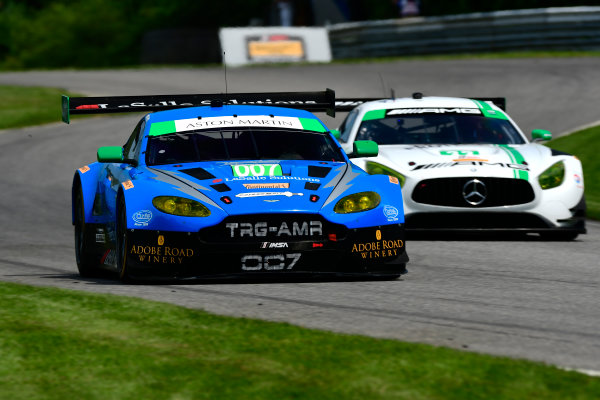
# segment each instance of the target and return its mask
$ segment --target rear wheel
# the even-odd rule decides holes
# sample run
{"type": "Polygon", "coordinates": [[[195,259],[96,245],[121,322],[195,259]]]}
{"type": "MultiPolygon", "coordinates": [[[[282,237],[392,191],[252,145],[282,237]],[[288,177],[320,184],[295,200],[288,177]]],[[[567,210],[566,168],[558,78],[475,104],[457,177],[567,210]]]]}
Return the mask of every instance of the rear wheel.
{"type": "Polygon", "coordinates": [[[118,206],[116,226],[116,241],[117,263],[117,272],[120,280],[125,283],[133,282],[129,275],[127,264],[128,263],[127,256],[127,228],[126,207],[125,202],[123,197],[121,197],[118,206]]]}
{"type": "Polygon", "coordinates": [[[87,228],[85,221],[85,215],[83,199],[81,188],[79,188],[75,198],[75,222],[74,227],[75,249],[76,261],[79,273],[83,277],[90,277],[95,275],[99,272],[98,267],[98,262],[97,258],[92,251],[92,245],[88,239],[87,228]]]}

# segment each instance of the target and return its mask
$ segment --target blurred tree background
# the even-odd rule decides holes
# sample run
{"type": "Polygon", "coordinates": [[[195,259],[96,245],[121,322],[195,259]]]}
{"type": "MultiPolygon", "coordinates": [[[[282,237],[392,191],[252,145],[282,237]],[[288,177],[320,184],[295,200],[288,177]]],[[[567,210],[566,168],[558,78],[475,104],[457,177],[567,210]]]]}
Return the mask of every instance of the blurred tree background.
{"type": "MultiPolygon", "coordinates": [[[[272,20],[273,9],[278,0],[231,0],[227,1],[201,0],[192,1],[188,0],[0,0],[0,69],[53,68],[92,68],[136,65],[140,63],[140,49],[145,33],[162,29],[184,28],[209,29],[216,32],[219,27],[232,26],[269,25],[272,20]]],[[[600,1],[554,0],[489,0],[485,2],[470,0],[443,1],[437,0],[421,0],[421,16],[432,16],[501,10],[586,5],[599,5],[600,1]]],[[[329,0],[344,9],[347,20],[366,20],[398,18],[397,6],[393,0],[329,0]]],[[[311,0],[293,0],[298,11],[310,14],[311,0]]],[[[311,20],[306,18],[298,25],[312,25],[311,20]]]]}

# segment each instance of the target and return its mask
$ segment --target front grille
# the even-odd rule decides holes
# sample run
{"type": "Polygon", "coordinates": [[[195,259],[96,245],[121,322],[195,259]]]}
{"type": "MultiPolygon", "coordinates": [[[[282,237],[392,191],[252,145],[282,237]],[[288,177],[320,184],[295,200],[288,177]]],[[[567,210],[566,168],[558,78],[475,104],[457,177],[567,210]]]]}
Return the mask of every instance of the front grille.
{"type": "Polygon", "coordinates": [[[439,178],[423,180],[417,184],[412,194],[412,199],[418,203],[441,206],[475,208],[515,205],[528,203],[534,200],[535,196],[532,188],[528,181],[520,179],[481,177],[460,177],[458,178],[439,178]],[[475,189],[479,194],[473,193],[475,189]]]}
{"type": "Polygon", "coordinates": [[[317,214],[252,214],[239,216],[229,216],[217,225],[203,229],[199,233],[201,240],[208,243],[244,243],[269,241],[280,242],[317,241],[332,240],[332,235],[335,235],[335,240],[343,240],[347,233],[347,228],[342,225],[332,223],[317,214]]]}

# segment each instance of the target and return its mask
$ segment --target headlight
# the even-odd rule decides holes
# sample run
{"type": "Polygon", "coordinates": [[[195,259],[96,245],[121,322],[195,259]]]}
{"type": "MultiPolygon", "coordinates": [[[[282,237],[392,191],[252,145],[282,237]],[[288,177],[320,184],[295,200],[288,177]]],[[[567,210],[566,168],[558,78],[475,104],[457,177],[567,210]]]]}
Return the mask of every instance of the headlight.
{"type": "Polygon", "coordinates": [[[361,192],[344,197],[334,206],[334,212],[343,214],[360,212],[370,210],[376,208],[380,203],[381,199],[378,193],[372,192],[361,192]]]}
{"type": "Polygon", "coordinates": [[[165,213],[174,215],[190,217],[206,217],[210,215],[210,210],[199,202],[190,199],[172,196],[158,196],[153,199],[152,203],[157,209],[165,213]]]}
{"type": "Polygon", "coordinates": [[[554,164],[543,172],[538,178],[538,182],[543,190],[549,189],[560,186],[564,179],[565,172],[565,168],[564,163],[561,161],[554,164]]]}
{"type": "Polygon", "coordinates": [[[390,168],[375,162],[367,161],[366,164],[366,172],[371,175],[387,175],[392,176],[398,178],[401,187],[403,187],[406,179],[403,175],[396,171],[390,168]]]}

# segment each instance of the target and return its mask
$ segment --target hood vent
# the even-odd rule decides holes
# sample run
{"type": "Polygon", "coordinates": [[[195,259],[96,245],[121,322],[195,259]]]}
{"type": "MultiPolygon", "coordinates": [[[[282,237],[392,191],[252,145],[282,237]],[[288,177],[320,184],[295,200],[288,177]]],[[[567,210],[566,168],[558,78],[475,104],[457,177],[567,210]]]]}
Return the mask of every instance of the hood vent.
{"type": "Polygon", "coordinates": [[[186,173],[187,174],[199,180],[212,179],[216,177],[209,172],[202,168],[193,168],[191,169],[181,170],[180,172],[186,173]]]}
{"type": "Polygon", "coordinates": [[[312,166],[308,166],[308,175],[309,177],[322,178],[326,177],[329,172],[330,172],[331,168],[329,167],[312,166]]]}
{"type": "Polygon", "coordinates": [[[224,183],[219,183],[221,184],[210,185],[212,188],[219,192],[224,192],[229,191],[231,190],[228,185],[224,183]]]}

